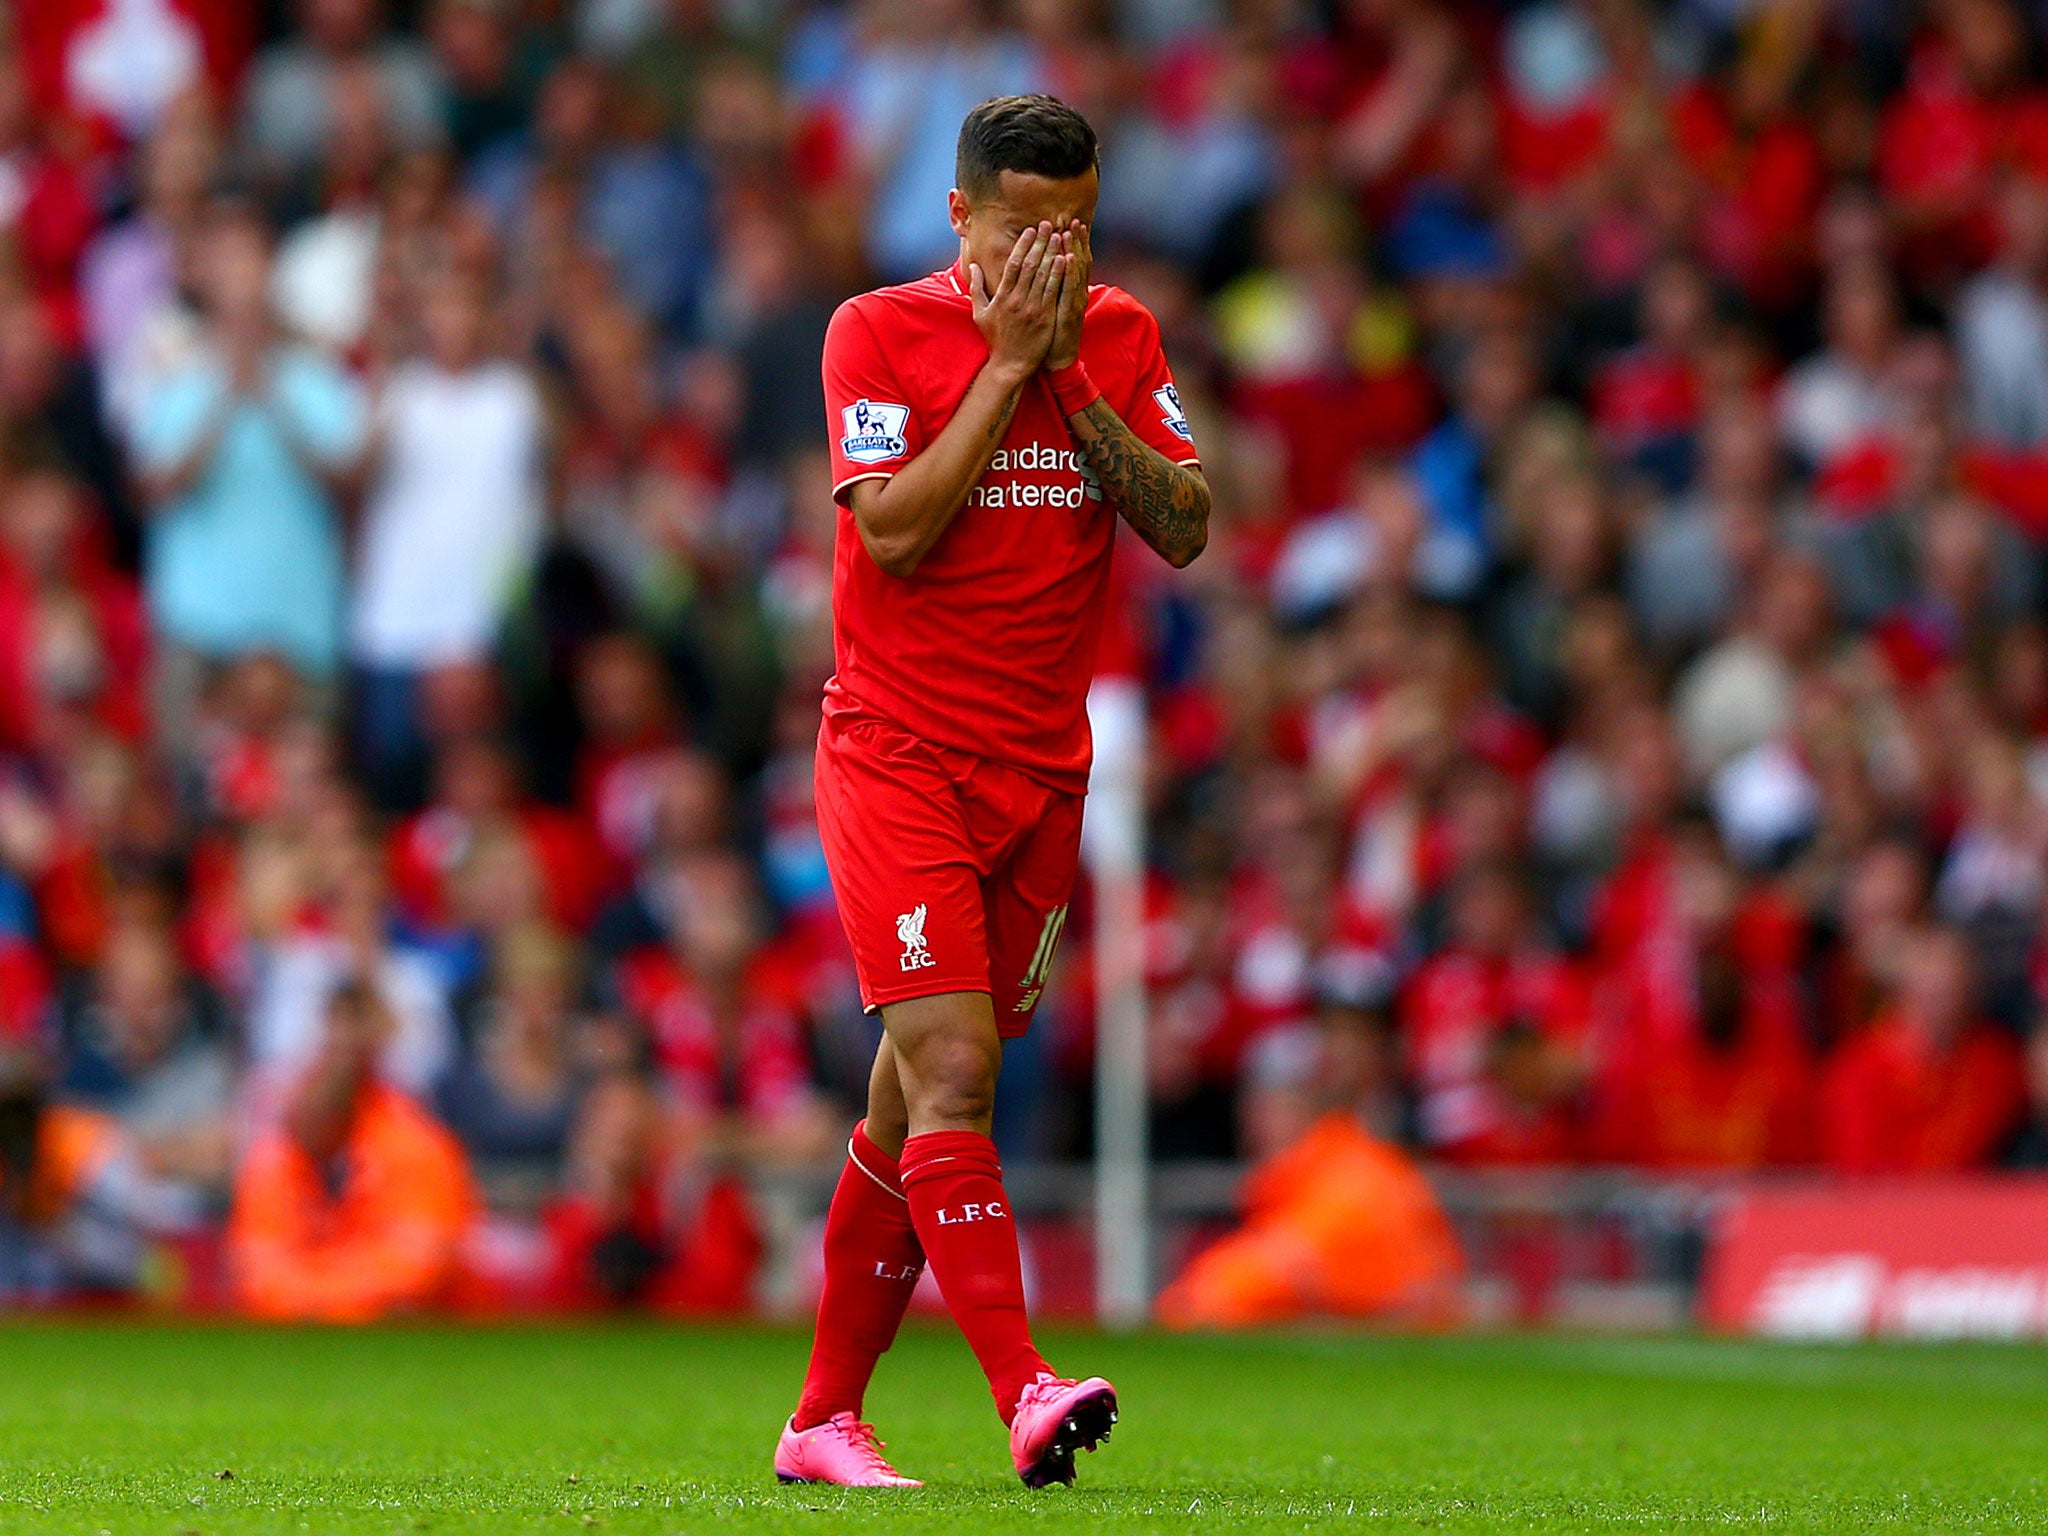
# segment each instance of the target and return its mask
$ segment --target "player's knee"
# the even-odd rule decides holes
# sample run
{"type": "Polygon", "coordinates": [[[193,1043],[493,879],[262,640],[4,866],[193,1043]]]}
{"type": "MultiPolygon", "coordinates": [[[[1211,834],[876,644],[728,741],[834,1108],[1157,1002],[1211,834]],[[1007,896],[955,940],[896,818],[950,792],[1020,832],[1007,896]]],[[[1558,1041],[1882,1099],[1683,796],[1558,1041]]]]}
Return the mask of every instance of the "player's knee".
{"type": "Polygon", "coordinates": [[[921,1126],[979,1127],[987,1124],[992,1113],[997,1063],[976,1041],[933,1041],[921,1054],[910,1118],[921,1126]]]}

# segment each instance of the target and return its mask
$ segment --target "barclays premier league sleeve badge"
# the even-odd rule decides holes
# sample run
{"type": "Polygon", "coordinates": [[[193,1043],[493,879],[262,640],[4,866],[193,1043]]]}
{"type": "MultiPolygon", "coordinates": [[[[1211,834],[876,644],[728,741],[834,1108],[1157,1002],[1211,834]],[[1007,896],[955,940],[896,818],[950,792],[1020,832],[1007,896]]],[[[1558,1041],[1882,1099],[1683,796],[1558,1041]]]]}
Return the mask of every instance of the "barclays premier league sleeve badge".
{"type": "Polygon", "coordinates": [[[872,401],[863,398],[844,408],[842,414],[844,433],[841,446],[844,458],[851,463],[874,464],[901,457],[907,450],[905,432],[910,412],[907,406],[872,401]]]}
{"type": "Polygon", "coordinates": [[[1165,425],[1183,440],[1192,442],[1192,432],[1176,386],[1170,382],[1163,387],[1152,392],[1152,398],[1159,407],[1165,425]]]}

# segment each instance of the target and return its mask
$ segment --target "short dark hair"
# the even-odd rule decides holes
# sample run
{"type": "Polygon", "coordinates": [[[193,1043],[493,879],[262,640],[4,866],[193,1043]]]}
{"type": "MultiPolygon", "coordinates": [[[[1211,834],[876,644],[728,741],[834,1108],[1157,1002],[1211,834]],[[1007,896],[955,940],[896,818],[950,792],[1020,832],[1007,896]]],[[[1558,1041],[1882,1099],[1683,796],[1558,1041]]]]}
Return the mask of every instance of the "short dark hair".
{"type": "Polygon", "coordinates": [[[1097,139],[1093,129],[1079,112],[1050,95],[1032,94],[994,98],[972,109],[961,126],[956,155],[956,187],[972,201],[985,201],[997,193],[1000,174],[1007,170],[1061,181],[1081,176],[1097,164],[1097,139]]]}

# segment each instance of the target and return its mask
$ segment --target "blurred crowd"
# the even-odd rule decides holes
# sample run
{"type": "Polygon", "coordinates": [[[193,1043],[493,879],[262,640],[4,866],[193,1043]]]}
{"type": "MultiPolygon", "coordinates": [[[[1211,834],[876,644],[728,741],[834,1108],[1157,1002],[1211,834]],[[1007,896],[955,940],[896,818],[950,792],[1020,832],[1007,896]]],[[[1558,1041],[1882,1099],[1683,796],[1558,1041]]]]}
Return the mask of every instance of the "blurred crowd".
{"type": "MultiPolygon", "coordinates": [[[[835,534],[817,359],[836,302],[953,259],[944,206],[960,117],[988,95],[1049,89],[1087,112],[1104,141],[1098,268],[1156,312],[1217,500],[1208,553],[1180,574],[1123,540],[1104,671],[1142,682],[1149,702],[1152,1143],[1164,1159],[1278,1154],[1334,1096],[1377,1135],[1460,1164],[1931,1171],[2048,1160],[2048,621],[2048,74],[2040,16],[1999,0],[12,0],[0,62],[0,1295],[207,1289],[261,1315],[357,1318],[412,1304],[745,1306],[773,1225],[749,1179],[829,1157],[860,1099],[877,1025],[861,1015],[809,804],[835,534]]],[[[1093,1025],[1085,890],[1034,1034],[1009,1053],[998,1137],[1014,1156],[1074,1157],[1089,1148],[1093,1025]]]]}

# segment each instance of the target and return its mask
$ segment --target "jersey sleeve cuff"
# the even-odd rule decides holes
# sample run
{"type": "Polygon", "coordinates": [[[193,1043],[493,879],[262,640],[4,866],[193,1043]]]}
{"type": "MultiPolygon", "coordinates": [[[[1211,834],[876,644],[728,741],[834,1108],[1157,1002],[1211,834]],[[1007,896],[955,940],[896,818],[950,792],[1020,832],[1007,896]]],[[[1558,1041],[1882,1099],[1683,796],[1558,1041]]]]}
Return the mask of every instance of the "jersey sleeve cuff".
{"type": "Polygon", "coordinates": [[[834,484],[832,491],[833,499],[841,505],[846,505],[846,493],[852,485],[869,480],[888,480],[894,478],[894,471],[869,471],[848,476],[834,484]]]}

